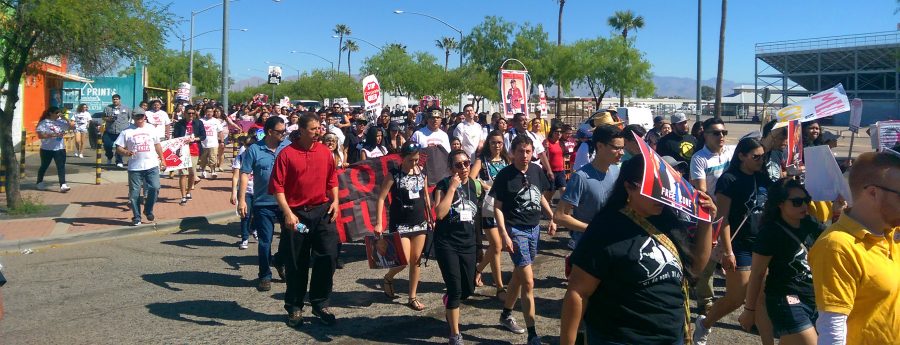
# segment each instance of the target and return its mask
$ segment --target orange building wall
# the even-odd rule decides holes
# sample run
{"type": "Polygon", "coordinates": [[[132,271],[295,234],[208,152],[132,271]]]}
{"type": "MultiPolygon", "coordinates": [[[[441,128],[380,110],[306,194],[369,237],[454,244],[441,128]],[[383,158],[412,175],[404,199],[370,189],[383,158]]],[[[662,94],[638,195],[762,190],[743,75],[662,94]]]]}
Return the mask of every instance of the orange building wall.
{"type": "MultiPolygon", "coordinates": [[[[59,66],[53,63],[41,62],[34,63],[31,67],[38,72],[34,73],[27,73],[24,78],[23,107],[23,128],[28,134],[33,134],[41,115],[49,106],[50,97],[49,90],[62,88],[62,80],[57,76],[42,72],[46,70],[52,70],[60,72],[66,72],[67,66],[65,58],[59,60],[59,66]]],[[[35,140],[35,136],[28,135],[28,138],[35,140]]]]}

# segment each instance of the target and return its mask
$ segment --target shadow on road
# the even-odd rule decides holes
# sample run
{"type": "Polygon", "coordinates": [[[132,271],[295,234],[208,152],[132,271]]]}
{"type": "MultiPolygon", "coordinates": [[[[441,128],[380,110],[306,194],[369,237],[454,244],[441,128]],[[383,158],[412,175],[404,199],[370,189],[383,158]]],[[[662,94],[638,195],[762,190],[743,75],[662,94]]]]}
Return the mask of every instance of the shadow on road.
{"type": "MultiPolygon", "coordinates": [[[[298,328],[297,331],[306,334],[319,342],[331,342],[334,336],[345,336],[359,341],[359,343],[375,342],[395,344],[442,344],[447,342],[445,337],[436,342],[431,342],[430,339],[436,334],[448,334],[448,324],[442,319],[437,319],[433,317],[424,317],[420,315],[384,316],[376,317],[364,317],[338,318],[338,324],[332,327],[322,325],[315,317],[304,313],[304,325],[298,328]]],[[[481,344],[498,343],[494,340],[473,336],[477,329],[492,327],[467,324],[464,319],[460,327],[466,342],[481,344]]]]}
{"type": "Polygon", "coordinates": [[[186,217],[188,218],[183,218],[179,224],[179,230],[174,234],[189,234],[193,235],[214,234],[223,234],[227,235],[230,233],[235,234],[239,232],[239,222],[232,222],[228,224],[210,224],[206,217],[186,217]]]}
{"type": "MultiPolygon", "coordinates": [[[[385,270],[372,270],[372,275],[378,278],[363,278],[357,279],[357,283],[364,286],[369,289],[378,292],[383,297],[383,277],[385,270]]],[[[417,294],[428,293],[443,293],[445,288],[444,282],[424,281],[420,280],[417,289],[417,294]]],[[[394,277],[394,288],[397,293],[407,294],[409,290],[409,281],[400,277],[406,277],[408,271],[405,270],[394,277]]]]}
{"type": "Polygon", "coordinates": [[[125,226],[132,225],[131,221],[106,218],[93,217],[81,218],[53,218],[54,222],[68,224],[74,226],[89,224],[104,225],[121,226],[125,226]]]}
{"type": "Polygon", "coordinates": [[[231,301],[196,300],[192,301],[187,301],[167,303],[152,303],[145,306],[150,313],[160,317],[172,320],[195,323],[195,324],[209,326],[221,326],[226,325],[218,320],[238,321],[282,322],[286,318],[282,315],[273,315],[261,313],[242,307],[238,303],[231,301]]]}
{"type": "Polygon", "coordinates": [[[172,284],[209,285],[213,286],[230,287],[250,287],[252,283],[243,279],[242,276],[217,273],[193,271],[182,271],[180,272],[173,272],[154,274],[145,274],[141,276],[143,280],[155,285],[174,291],[182,291],[182,289],[172,286],[172,284]]]}
{"type": "Polygon", "coordinates": [[[116,209],[122,211],[128,211],[131,209],[126,205],[127,199],[121,202],[107,201],[102,201],[80,202],[75,202],[75,204],[79,204],[83,207],[88,206],[92,206],[99,207],[116,209]]]}
{"type": "Polygon", "coordinates": [[[201,247],[230,247],[234,244],[208,238],[191,238],[179,240],[167,241],[159,242],[162,244],[171,245],[188,249],[197,249],[201,247]]]}
{"type": "MultiPolygon", "coordinates": [[[[258,267],[258,256],[254,254],[253,255],[239,256],[234,256],[230,255],[222,257],[221,260],[225,262],[232,270],[239,270],[243,266],[249,266],[258,267]]],[[[255,249],[255,246],[251,247],[255,249]]]]}

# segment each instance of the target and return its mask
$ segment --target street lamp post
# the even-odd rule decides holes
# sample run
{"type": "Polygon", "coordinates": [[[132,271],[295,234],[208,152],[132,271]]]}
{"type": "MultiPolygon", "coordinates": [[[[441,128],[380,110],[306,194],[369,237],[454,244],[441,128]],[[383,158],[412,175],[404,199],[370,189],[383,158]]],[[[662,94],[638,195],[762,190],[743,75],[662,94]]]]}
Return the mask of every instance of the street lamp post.
{"type": "Polygon", "coordinates": [[[325,58],[317,54],[309,52],[293,50],[289,52],[291,53],[304,54],[314,56],[319,58],[331,64],[331,68],[333,72],[334,70],[334,64],[332,61],[325,58]]]}
{"type": "MultiPolygon", "coordinates": [[[[349,38],[353,38],[353,39],[361,41],[370,45],[374,47],[380,51],[383,51],[383,48],[380,47],[373,43],[363,39],[355,36],[345,35],[342,37],[349,38]]],[[[335,35],[330,36],[333,38],[338,38],[341,36],[335,35]]]]}
{"type": "MultiPolygon", "coordinates": [[[[459,29],[443,20],[434,16],[422,13],[409,11],[399,10],[395,10],[394,13],[397,14],[410,14],[422,16],[430,18],[439,22],[450,28],[458,33],[460,38],[459,45],[460,43],[459,54],[459,67],[461,68],[463,65],[463,56],[462,49],[463,33],[461,29],[459,29]]],[[[462,93],[459,98],[459,107],[458,111],[462,111],[463,106],[462,93]]]]}
{"type": "Polygon", "coordinates": [[[195,37],[194,32],[194,20],[195,16],[199,14],[219,6],[223,6],[228,2],[239,1],[237,0],[228,0],[228,1],[221,3],[209,6],[203,9],[196,11],[191,11],[190,28],[190,50],[191,52],[189,60],[190,65],[189,70],[189,83],[193,86],[192,80],[193,70],[193,38],[195,37]]]}
{"type": "Polygon", "coordinates": [[[226,115],[230,113],[228,98],[228,74],[229,76],[228,67],[228,25],[229,1],[223,1],[223,28],[222,41],[223,39],[222,48],[222,65],[221,86],[223,111],[226,115]]]}

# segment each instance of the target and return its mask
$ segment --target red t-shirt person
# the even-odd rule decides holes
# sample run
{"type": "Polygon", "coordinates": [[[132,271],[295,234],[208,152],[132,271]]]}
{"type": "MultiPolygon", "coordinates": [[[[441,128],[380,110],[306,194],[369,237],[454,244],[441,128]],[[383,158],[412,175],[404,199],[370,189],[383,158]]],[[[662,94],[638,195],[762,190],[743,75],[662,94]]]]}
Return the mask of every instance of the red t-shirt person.
{"type": "Polygon", "coordinates": [[[283,193],[290,208],[319,205],[329,201],[327,193],[338,185],[335,161],[332,154],[324,144],[316,142],[308,150],[301,147],[297,141],[281,150],[276,159],[270,179],[269,194],[283,193]]]}

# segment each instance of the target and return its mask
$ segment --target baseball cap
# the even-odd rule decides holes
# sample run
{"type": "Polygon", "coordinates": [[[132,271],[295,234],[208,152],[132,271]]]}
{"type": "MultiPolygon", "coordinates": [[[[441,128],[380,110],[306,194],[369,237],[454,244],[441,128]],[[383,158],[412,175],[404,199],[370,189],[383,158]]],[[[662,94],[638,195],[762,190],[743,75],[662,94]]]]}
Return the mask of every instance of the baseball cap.
{"type": "Polygon", "coordinates": [[[683,113],[676,113],[671,116],[671,121],[674,125],[675,124],[681,123],[687,121],[687,116],[683,113]]]}
{"type": "Polygon", "coordinates": [[[674,168],[679,169],[679,168],[683,168],[687,166],[687,162],[679,161],[674,158],[670,156],[662,156],[661,158],[668,164],[674,168]]]}
{"type": "Polygon", "coordinates": [[[588,124],[581,124],[578,129],[576,133],[576,139],[591,139],[593,134],[593,128],[588,124]]]}
{"type": "Polygon", "coordinates": [[[665,117],[661,115],[658,115],[653,118],[654,125],[662,122],[665,120],[665,117]]]}

